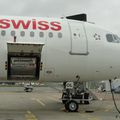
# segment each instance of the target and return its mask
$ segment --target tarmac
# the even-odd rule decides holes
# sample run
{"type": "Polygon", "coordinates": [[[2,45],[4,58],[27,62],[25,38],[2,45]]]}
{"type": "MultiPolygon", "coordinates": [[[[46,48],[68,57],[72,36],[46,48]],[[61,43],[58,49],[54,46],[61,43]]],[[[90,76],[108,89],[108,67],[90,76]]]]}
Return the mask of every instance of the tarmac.
{"type": "MultiPolygon", "coordinates": [[[[90,105],[80,105],[79,107],[79,111],[74,113],[70,113],[65,111],[64,106],[61,101],[61,91],[56,88],[48,87],[35,87],[33,91],[34,92],[28,93],[24,92],[24,88],[22,87],[0,87],[0,120],[120,120],[120,116],[115,109],[114,105],[112,100],[105,99],[92,101],[90,105]]],[[[117,104],[119,109],[120,109],[120,101],[118,98],[117,100],[117,104]]],[[[120,98],[120,95],[118,95],[116,96],[120,98]]]]}

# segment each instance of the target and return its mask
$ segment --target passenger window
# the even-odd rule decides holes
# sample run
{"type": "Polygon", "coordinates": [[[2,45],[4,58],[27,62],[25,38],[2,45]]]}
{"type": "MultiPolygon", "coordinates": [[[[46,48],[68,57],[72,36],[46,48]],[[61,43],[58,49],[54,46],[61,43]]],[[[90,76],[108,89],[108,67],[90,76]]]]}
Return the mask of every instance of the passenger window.
{"type": "Polygon", "coordinates": [[[24,37],[25,36],[25,32],[23,31],[21,31],[20,34],[20,36],[24,37]]]}
{"type": "Polygon", "coordinates": [[[15,31],[11,31],[11,36],[15,36],[15,31]]]}
{"type": "Polygon", "coordinates": [[[58,38],[62,38],[62,33],[59,32],[58,34],[58,38]]]}
{"type": "Polygon", "coordinates": [[[52,38],[53,37],[53,33],[51,32],[49,32],[49,37],[52,38]]]}
{"type": "Polygon", "coordinates": [[[6,35],[6,31],[4,30],[2,30],[1,33],[2,36],[5,36],[6,35]]]}
{"type": "Polygon", "coordinates": [[[34,32],[32,30],[30,33],[30,37],[34,37],[34,32]]]}
{"type": "Polygon", "coordinates": [[[44,33],[42,32],[40,32],[39,35],[39,37],[44,37],[44,33]]]}

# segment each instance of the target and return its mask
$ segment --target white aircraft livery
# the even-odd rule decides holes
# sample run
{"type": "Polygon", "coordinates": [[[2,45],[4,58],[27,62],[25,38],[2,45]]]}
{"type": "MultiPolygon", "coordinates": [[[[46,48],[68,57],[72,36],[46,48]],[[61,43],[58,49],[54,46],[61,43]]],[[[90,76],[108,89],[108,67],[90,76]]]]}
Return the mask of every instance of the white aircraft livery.
{"type": "MultiPolygon", "coordinates": [[[[41,81],[55,82],[76,81],[77,77],[82,81],[100,80],[104,80],[113,79],[119,77],[120,73],[120,58],[119,60],[120,52],[120,38],[115,34],[109,31],[96,26],[97,25],[89,23],[86,21],[78,19],[79,15],[77,17],[75,16],[64,18],[56,19],[58,18],[52,18],[20,17],[0,16],[0,81],[41,81]]],[[[69,101],[69,104],[65,104],[65,108],[70,111],[75,111],[78,109],[74,105],[73,101],[69,101]],[[67,107],[71,105],[73,107],[67,107]]]]}
{"type": "Polygon", "coordinates": [[[119,59],[120,47],[120,40],[118,36],[93,24],[81,21],[68,19],[41,18],[29,17],[2,17],[1,15],[0,20],[0,76],[0,80],[29,80],[52,81],[75,81],[77,74],[82,81],[95,80],[99,80],[112,79],[119,76],[120,72],[120,63],[119,59]]]}

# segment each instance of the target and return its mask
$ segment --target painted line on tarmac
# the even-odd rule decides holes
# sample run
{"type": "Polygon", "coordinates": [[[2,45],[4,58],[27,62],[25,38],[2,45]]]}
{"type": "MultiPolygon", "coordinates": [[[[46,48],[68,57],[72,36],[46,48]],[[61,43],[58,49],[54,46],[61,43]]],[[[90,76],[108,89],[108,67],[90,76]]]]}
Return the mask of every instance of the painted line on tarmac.
{"type": "Polygon", "coordinates": [[[27,111],[27,113],[25,115],[26,120],[38,120],[34,114],[30,111],[27,111]]]}
{"type": "Polygon", "coordinates": [[[57,102],[61,102],[62,101],[58,98],[52,97],[52,96],[47,99],[49,99],[57,102]]]}
{"type": "Polygon", "coordinates": [[[31,98],[31,100],[33,100],[37,102],[38,103],[40,103],[44,108],[45,104],[46,103],[44,103],[39,99],[35,98],[31,98]]]}
{"type": "Polygon", "coordinates": [[[0,94],[18,94],[18,92],[3,92],[5,91],[2,92],[1,90],[0,94]]]}
{"type": "Polygon", "coordinates": [[[107,112],[111,111],[111,109],[106,109],[105,112],[107,112]]]}
{"type": "Polygon", "coordinates": [[[41,100],[37,99],[35,100],[43,106],[45,106],[45,105],[41,100]]]}
{"type": "Polygon", "coordinates": [[[65,107],[61,107],[63,108],[60,108],[60,111],[66,111],[65,107]]]}
{"type": "Polygon", "coordinates": [[[83,114],[80,113],[83,118],[84,116],[84,119],[93,120],[102,120],[98,118],[84,113],[85,114],[81,113],[83,114]]]}
{"type": "Polygon", "coordinates": [[[105,109],[104,111],[107,112],[111,111],[113,108],[113,106],[112,105],[108,105],[105,109]]]}

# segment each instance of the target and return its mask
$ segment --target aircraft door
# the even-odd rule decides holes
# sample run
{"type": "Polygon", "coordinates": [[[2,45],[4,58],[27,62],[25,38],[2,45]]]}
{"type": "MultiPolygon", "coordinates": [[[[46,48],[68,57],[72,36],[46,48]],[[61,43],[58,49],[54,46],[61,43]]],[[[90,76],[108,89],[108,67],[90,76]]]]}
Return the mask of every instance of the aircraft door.
{"type": "Polygon", "coordinates": [[[71,48],[70,53],[72,55],[88,55],[88,51],[87,38],[86,36],[84,27],[82,23],[76,21],[72,21],[70,22],[69,22],[71,33],[71,46],[70,50],[71,48]]]}

